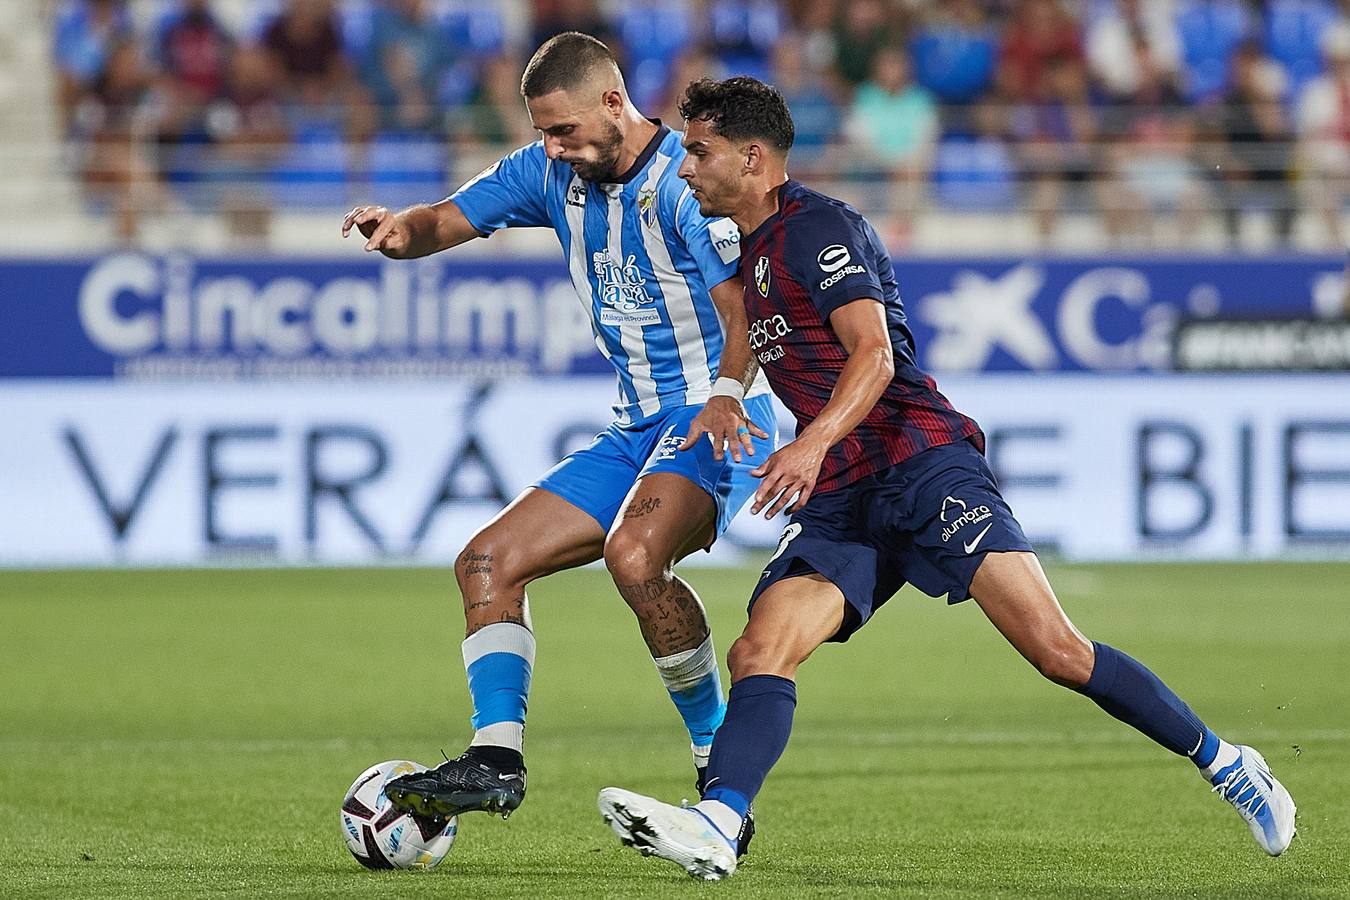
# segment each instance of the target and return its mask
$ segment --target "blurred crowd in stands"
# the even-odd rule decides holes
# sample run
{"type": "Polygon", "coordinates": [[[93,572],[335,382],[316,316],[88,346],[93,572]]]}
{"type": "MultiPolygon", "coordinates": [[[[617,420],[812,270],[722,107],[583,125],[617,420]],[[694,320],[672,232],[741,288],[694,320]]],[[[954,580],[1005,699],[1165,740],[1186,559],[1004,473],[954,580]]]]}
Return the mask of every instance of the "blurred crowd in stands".
{"type": "Polygon", "coordinates": [[[676,103],[685,85],[696,77],[748,73],[776,83],[790,103],[798,132],[790,169],[796,178],[827,181],[886,223],[887,239],[903,247],[909,222],[928,208],[1032,213],[1038,235],[1051,240],[1065,210],[1093,210],[1116,242],[1146,241],[1159,214],[1174,218],[1183,237],[1215,210],[1235,242],[1243,215],[1259,211],[1282,246],[1299,212],[1316,219],[1329,241],[1343,246],[1340,219],[1350,183],[1350,0],[491,0],[64,0],[55,17],[53,46],[68,148],[92,200],[114,215],[121,237],[133,238],[140,214],[175,204],[223,211],[239,235],[265,236],[270,210],[376,201],[392,206],[438,198],[502,153],[535,138],[517,90],[522,67],[537,44],[561,30],[582,30],[605,40],[620,58],[637,108],[679,127],[676,103]]]}

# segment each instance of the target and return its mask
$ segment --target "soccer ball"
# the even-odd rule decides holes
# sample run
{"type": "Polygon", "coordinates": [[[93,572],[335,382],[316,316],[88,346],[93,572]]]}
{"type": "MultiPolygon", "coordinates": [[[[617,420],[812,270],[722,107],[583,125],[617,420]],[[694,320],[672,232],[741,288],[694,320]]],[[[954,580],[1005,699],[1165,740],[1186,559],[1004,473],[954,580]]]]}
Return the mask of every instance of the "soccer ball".
{"type": "Polygon", "coordinates": [[[340,812],[343,835],[349,850],[361,865],[371,869],[427,869],[436,865],[450,852],[457,834],[457,817],[430,819],[404,813],[393,807],[384,792],[385,785],[394,778],[426,770],[424,766],[406,760],[390,760],[370,767],[359,776],[346,793],[340,812]]]}

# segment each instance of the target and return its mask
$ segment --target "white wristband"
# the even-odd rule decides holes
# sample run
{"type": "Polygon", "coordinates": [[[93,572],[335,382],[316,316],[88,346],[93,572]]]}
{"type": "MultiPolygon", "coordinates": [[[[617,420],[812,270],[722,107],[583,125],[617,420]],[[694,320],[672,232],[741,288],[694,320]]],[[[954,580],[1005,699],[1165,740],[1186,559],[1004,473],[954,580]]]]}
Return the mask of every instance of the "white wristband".
{"type": "Polygon", "coordinates": [[[727,396],[740,401],[744,399],[745,393],[745,387],[739,380],[729,377],[718,377],[714,383],[709,397],[727,396]]]}

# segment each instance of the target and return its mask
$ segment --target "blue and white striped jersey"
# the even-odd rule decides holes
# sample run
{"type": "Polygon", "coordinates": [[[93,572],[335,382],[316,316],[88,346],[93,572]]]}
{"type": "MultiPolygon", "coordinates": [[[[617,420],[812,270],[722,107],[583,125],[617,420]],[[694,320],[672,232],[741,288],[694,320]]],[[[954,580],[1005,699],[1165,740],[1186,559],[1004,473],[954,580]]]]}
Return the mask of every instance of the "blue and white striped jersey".
{"type": "MultiPolygon", "coordinates": [[[[460,188],[451,198],[480,233],[489,234],[502,227],[553,227],[559,238],[577,295],[590,314],[598,348],[617,370],[619,397],[615,411],[621,421],[636,421],[675,407],[703,403],[708,397],[723,345],[722,323],[707,290],[735,275],[739,259],[739,232],[731,220],[703,218],[692,193],[676,173],[685,155],[678,133],[663,125],[628,172],[614,183],[596,184],[581,180],[568,165],[548,160],[541,141],[518,149],[460,188]]],[[[749,394],[767,393],[769,387],[761,374],[749,394]]]]}

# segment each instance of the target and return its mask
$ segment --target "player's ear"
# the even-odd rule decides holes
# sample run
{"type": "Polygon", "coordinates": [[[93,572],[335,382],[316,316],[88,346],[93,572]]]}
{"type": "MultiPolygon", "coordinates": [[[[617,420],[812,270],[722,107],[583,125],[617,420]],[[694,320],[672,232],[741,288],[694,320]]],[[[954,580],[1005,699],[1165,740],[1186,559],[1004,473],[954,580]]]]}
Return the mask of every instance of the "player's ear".
{"type": "Polygon", "coordinates": [[[764,160],[763,148],[757,143],[753,142],[743,147],[743,161],[744,171],[748,173],[752,172],[756,172],[761,168],[764,160]]]}
{"type": "Polygon", "coordinates": [[[602,98],[602,102],[607,111],[617,119],[621,116],[624,105],[624,98],[622,92],[616,89],[612,89],[605,92],[602,98]]]}

